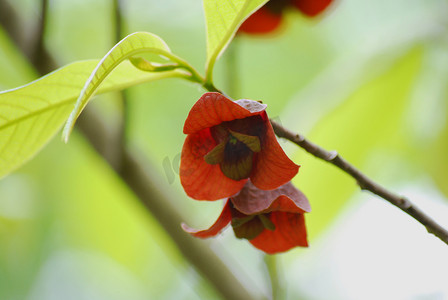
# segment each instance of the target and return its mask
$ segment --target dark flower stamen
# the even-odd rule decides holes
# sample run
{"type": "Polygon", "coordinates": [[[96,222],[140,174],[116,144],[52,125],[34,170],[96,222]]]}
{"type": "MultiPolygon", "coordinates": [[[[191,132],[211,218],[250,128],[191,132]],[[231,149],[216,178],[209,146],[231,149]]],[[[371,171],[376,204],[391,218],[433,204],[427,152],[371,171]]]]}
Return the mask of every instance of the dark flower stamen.
{"type": "Polygon", "coordinates": [[[261,118],[256,117],[243,120],[236,120],[232,122],[225,122],[212,128],[212,135],[219,144],[203,157],[208,164],[214,165],[219,164],[221,170],[225,176],[236,181],[249,178],[253,167],[254,153],[261,152],[261,145],[259,136],[237,132],[231,129],[236,127],[240,130],[247,131],[251,134],[259,134],[260,130],[260,126],[255,126],[262,122],[261,118]]]}

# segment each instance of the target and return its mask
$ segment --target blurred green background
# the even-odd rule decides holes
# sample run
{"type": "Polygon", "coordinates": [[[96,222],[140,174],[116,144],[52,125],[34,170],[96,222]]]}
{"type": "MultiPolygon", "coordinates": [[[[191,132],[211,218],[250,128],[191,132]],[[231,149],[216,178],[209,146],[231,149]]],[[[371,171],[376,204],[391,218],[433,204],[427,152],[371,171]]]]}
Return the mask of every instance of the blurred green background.
{"type": "MultiPolygon", "coordinates": [[[[410,198],[443,225],[448,228],[448,86],[448,2],[444,0],[344,0],[336,2],[326,14],[316,20],[306,19],[297,12],[288,12],[281,33],[267,37],[238,36],[219,62],[215,71],[216,85],[234,97],[261,100],[268,105],[268,113],[286,127],[304,134],[319,145],[339,153],[381,184],[410,198]],[[236,88],[229,83],[229,77],[239,81],[236,88]]],[[[61,300],[66,299],[219,299],[218,295],[184,259],[156,221],[142,207],[123,183],[80,135],[75,133],[66,146],[58,136],[30,162],[0,181],[0,299],[61,300]]],[[[288,142],[280,143],[301,168],[294,182],[309,198],[314,211],[306,216],[311,248],[294,250],[279,256],[282,283],[289,299],[448,299],[448,248],[419,224],[383,200],[359,191],[354,180],[332,166],[317,160],[288,142]]],[[[182,126],[190,108],[203,92],[200,88],[178,79],[168,79],[131,88],[127,91],[130,113],[128,130],[130,141],[140,146],[178,197],[171,201],[184,212],[189,225],[202,228],[212,224],[223,204],[198,202],[187,198],[180,185],[178,175],[179,156],[184,138],[182,126]]],[[[102,57],[114,44],[114,12],[111,0],[50,0],[45,45],[61,66],[74,61],[102,57]]],[[[203,73],[205,58],[205,34],[202,2],[195,0],[123,0],[123,34],[139,31],[149,31],[162,37],[174,52],[187,60],[203,73]]],[[[269,285],[262,254],[245,241],[235,239],[230,229],[211,243],[212,248],[251,291],[260,298],[269,294],[269,285]]],[[[36,73],[0,28],[0,90],[13,88],[35,79],[36,73]]],[[[9,0],[24,25],[18,30],[30,41],[39,15],[39,0],[9,0]]],[[[98,97],[92,102],[112,120],[119,114],[120,104],[115,93],[98,97]]]]}

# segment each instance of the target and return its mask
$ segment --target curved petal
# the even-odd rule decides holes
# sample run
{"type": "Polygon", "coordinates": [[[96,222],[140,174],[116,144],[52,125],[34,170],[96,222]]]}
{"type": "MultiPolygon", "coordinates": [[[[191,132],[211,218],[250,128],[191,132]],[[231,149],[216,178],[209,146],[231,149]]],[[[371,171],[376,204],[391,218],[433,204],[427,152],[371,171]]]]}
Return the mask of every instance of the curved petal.
{"type": "Polygon", "coordinates": [[[301,207],[306,207],[307,210],[302,209],[297,203],[290,198],[284,195],[277,197],[276,199],[267,209],[263,211],[264,213],[269,212],[280,211],[285,212],[296,213],[300,213],[302,214],[311,210],[308,200],[305,198],[299,199],[303,203],[298,204],[303,206],[301,207]]]}
{"type": "Polygon", "coordinates": [[[274,190],[261,190],[254,186],[250,180],[249,180],[240,192],[231,198],[232,203],[237,210],[246,215],[250,215],[276,211],[281,211],[295,213],[302,213],[311,211],[310,205],[305,195],[290,182],[287,183],[274,190]]]}
{"type": "Polygon", "coordinates": [[[211,165],[205,162],[204,156],[216,146],[216,143],[212,137],[209,129],[205,129],[197,133],[188,135],[184,143],[181,156],[180,171],[180,179],[183,187],[188,196],[197,200],[216,200],[232,196],[242,188],[247,180],[235,181],[225,176],[222,172],[219,165],[211,165]]]}
{"type": "Polygon", "coordinates": [[[247,117],[261,114],[266,109],[266,105],[260,103],[256,101],[243,99],[235,102],[216,92],[212,92],[210,93],[205,93],[194,105],[190,111],[184,125],[183,132],[186,134],[191,134],[199,131],[219,124],[226,121],[231,121],[237,119],[242,119],[247,117]]]}
{"type": "Polygon", "coordinates": [[[244,32],[250,34],[265,34],[273,31],[279,27],[282,21],[282,15],[273,13],[268,9],[266,7],[262,7],[248,18],[239,28],[239,32],[244,32]]]}
{"type": "Polygon", "coordinates": [[[195,237],[203,238],[207,238],[212,237],[216,235],[230,223],[232,217],[231,215],[231,211],[229,201],[227,201],[220,215],[213,225],[209,228],[205,230],[196,230],[189,227],[184,223],[181,224],[183,230],[195,237]]]}
{"type": "Polygon", "coordinates": [[[250,178],[255,186],[263,190],[272,190],[290,181],[297,173],[300,167],[290,160],[284,152],[277,140],[271,124],[268,119],[266,122],[266,133],[262,142],[261,150],[257,155],[257,160],[250,178]]]}
{"type": "Polygon", "coordinates": [[[317,15],[323,11],[331,4],[332,0],[293,0],[293,5],[298,8],[301,12],[308,16],[313,17],[317,15]]]}
{"type": "Polygon", "coordinates": [[[266,229],[254,239],[250,241],[253,246],[269,254],[273,254],[287,251],[292,248],[297,246],[308,247],[307,236],[305,224],[304,215],[300,214],[283,212],[271,212],[270,220],[275,224],[276,228],[273,232],[266,229]]]}

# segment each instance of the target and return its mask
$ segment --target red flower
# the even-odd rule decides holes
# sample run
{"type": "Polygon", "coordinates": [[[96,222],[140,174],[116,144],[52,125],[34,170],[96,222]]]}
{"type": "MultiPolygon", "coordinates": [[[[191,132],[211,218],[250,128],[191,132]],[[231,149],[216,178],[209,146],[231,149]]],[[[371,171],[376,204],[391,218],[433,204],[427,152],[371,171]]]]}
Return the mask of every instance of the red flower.
{"type": "Polygon", "coordinates": [[[228,199],[221,214],[213,225],[208,229],[200,231],[190,228],[186,225],[182,224],[183,229],[195,237],[206,238],[216,235],[231,222],[236,237],[248,239],[253,246],[267,253],[272,254],[286,251],[297,246],[308,247],[307,238],[304,216],[304,213],[310,211],[310,206],[308,201],[304,194],[294,187],[290,182],[274,190],[268,191],[257,189],[249,180],[244,188],[236,195],[228,199]]]}
{"type": "Polygon", "coordinates": [[[292,0],[292,4],[303,13],[308,16],[312,17],[316,16],[323,11],[331,4],[332,0],[292,0]]]}
{"type": "Polygon", "coordinates": [[[250,34],[263,34],[271,32],[275,30],[280,26],[283,16],[283,14],[287,7],[293,6],[307,16],[313,17],[324,11],[333,0],[272,0],[267,2],[264,6],[254,13],[243,23],[239,29],[239,32],[244,32],[250,34]]]}
{"type": "Polygon", "coordinates": [[[244,32],[250,34],[263,34],[271,32],[275,30],[280,26],[282,19],[282,14],[280,13],[273,12],[265,5],[258,10],[249,17],[239,28],[239,32],[244,32]]]}
{"type": "Polygon", "coordinates": [[[297,173],[299,167],[290,160],[283,151],[278,142],[265,111],[266,105],[250,100],[243,99],[234,102],[218,93],[205,93],[193,106],[185,122],[183,132],[188,135],[183,145],[180,168],[180,179],[186,193],[191,197],[198,200],[216,200],[231,196],[242,189],[249,177],[254,185],[261,189],[266,190],[274,189],[292,179],[297,173]]]}

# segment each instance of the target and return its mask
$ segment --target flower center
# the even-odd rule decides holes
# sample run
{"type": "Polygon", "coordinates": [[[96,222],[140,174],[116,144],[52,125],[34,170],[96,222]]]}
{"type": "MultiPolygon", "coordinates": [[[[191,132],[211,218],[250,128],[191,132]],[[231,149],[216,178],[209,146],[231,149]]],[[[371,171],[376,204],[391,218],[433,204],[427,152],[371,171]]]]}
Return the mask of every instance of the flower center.
{"type": "Polygon", "coordinates": [[[236,217],[232,218],[231,224],[233,228],[236,238],[244,238],[250,240],[255,238],[265,229],[273,231],[275,230],[275,226],[273,222],[269,219],[269,212],[268,214],[250,215],[243,217],[236,217]]]}
{"type": "Polygon", "coordinates": [[[257,116],[239,120],[224,122],[211,128],[211,132],[214,139],[218,144],[208,153],[204,156],[204,160],[209,164],[214,165],[219,164],[221,170],[226,177],[237,181],[248,178],[252,171],[255,153],[260,152],[261,148],[260,136],[262,132],[262,119],[257,116]]]}
{"type": "Polygon", "coordinates": [[[236,145],[238,141],[234,136],[230,135],[229,134],[229,138],[228,143],[232,145],[236,145]]]}

